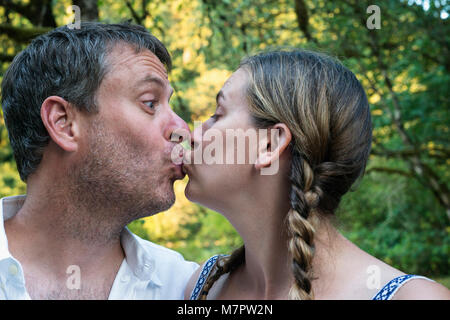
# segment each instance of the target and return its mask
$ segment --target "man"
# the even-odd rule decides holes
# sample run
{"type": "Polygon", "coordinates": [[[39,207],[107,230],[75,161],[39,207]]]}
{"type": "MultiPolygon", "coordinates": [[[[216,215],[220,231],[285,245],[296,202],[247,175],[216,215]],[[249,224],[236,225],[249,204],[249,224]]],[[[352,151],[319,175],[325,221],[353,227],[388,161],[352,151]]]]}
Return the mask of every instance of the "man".
{"type": "Polygon", "coordinates": [[[27,184],[27,196],[3,198],[0,205],[0,299],[182,299],[185,285],[198,264],[185,261],[180,254],[139,238],[125,227],[130,221],[168,209],[175,200],[173,182],[184,177],[180,167],[172,163],[171,152],[175,144],[172,134],[176,129],[188,130],[187,124],[170,109],[169,100],[173,92],[168,80],[167,73],[171,66],[170,56],[163,44],[141,27],[129,24],[84,23],[78,31],[61,27],[37,38],[15,58],[5,75],[2,84],[2,105],[6,125],[20,176],[27,184]]]}

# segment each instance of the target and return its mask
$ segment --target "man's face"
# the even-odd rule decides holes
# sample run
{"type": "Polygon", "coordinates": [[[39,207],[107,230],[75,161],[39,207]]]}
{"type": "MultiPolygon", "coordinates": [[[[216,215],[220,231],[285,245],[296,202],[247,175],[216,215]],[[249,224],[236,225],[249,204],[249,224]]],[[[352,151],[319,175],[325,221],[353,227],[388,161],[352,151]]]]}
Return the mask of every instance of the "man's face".
{"type": "Polygon", "coordinates": [[[173,203],[175,199],[173,188],[174,181],[184,177],[180,166],[173,163],[171,159],[171,152],[176,143],[171,141],[171,133],[178,128],[188,129],[187,124],[172,111],[169,105],[169,100],[173,92],[168,80],[165,68],[156,56],[147,49],[136,54],[134,50],[125,45],[118,44],[108,57],[109,69],[97,91],[96,100],[100,113],[87,117],[85,132],[87,132],[85,143],[82,147],[86,152],[74,171],[77,186],[91,195],[92,205],[105,206],[117,209],[123,208],[123,218],[130,221],[143,216],[147,216],[168,209],[173,203]]]}

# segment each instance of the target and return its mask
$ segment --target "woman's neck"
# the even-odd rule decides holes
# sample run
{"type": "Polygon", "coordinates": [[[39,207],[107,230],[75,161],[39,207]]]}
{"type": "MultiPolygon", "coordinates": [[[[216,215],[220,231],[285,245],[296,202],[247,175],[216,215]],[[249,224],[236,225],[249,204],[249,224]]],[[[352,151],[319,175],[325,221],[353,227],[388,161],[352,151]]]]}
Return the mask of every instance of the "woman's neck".
{"type": "Polygon", "coordinates": [[[291,275],[288,248],[288,238],[285,220],[286,213],[289,209],[288,201],[273,201],[273,195],[270,200],[266,197],[258,197],[258,202],[249,201],[249,196],[243,195],[241,199],[228,203],[233,203],[233,207],[221,211],[236,229],[242,238],[245,246],[245,263],[232,273],[224,285],[222,294],[225,299],[228,295],[227,293],[230,289],[229,296],[235,298],[239,295],[244,299],[270,299],[281,298],[280,295],[287,295],[289,286],[293,279],[285,275],[291,275]]]}
{"type": "MultiPolygon", "coordinates": [[[[241,236],[245,246],[245,263],[232,273],[223,287],[223,292],[219,296],[225,298],[229,297],[247,299],[287,299],[294,280],[291,268],[292,260],[288,247],[289,239],[286,217],[289,208],[284,205],[276,207],[267,204],[249,207],[240,205],[240,209],[225,214],[241,236]]],[[[313,289],[319,293],[326,287],[326,283],[333,277],[337,251],[343,237],[339,233],[327,219],[320,219],[316,225],[314,240],[315,253],[312,264],[312,268],[314,276],[313,289]]]]}

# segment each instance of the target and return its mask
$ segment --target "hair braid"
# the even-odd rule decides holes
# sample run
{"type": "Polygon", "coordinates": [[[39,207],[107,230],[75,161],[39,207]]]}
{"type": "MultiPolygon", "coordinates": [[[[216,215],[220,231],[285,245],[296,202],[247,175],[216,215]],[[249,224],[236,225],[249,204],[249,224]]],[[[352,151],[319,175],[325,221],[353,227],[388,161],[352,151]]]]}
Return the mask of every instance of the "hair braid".
{"type": "Polygon", "coordinates": [[[292,185],[290,199],[292,208],[288,215],[288,228],[290,236],[289,245],[289,251],[292,257],[292,269],[295,280],[289,295],[291,299],[300,299],[302,300],[313,299],[313,295],[311,282],[312,278],[312,261],[314,254],[314,238],[315,230],[312,222],[315,209],[319,203],[321,193],[319,188],[314,186],[314,175],[313,171],[305,159],[294,152],[292,159],[291,175],[290,177],[292,185]]]}
{"type": "Polygon", "coordinates": [[[224,258],[219,258],[216,263],[213,270],[208,277],[200,295],[198,296],[198,300],[206,300],[209,291],[213,285],[222,275],[233,271],[245,261],[245,248],[246,247],[242,246],[235,250],[231,255],[224,258]]]}

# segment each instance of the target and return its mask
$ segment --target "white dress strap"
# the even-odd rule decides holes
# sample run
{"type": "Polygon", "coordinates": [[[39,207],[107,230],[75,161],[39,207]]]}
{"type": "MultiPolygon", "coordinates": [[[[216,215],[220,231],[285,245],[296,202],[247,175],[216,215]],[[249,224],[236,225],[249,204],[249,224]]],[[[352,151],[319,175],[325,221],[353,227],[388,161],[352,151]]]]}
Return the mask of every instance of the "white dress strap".
{"type": "Polygon", "coordinates": [[[390,281],[374,296],[372,300],[391,300],[397,291],[406,283],[411,280],[416,279],[423,279],[435,282],[432,280],[423,276],[414,275],[408,274],[410,275],[403,275],[395,278],[390,281]]]}

